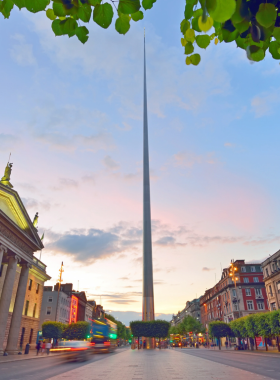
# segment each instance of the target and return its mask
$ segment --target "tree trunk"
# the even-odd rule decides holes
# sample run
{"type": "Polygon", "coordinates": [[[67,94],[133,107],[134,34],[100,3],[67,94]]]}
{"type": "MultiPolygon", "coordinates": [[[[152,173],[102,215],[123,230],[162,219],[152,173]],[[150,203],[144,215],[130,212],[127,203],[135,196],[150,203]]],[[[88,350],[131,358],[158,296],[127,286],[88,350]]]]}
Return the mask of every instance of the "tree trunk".
{"type": "Polygon", "coordinates": [[[278,352],[280,352],[280,347],[279,340],[279,336],[276,336],[277,345],[278,349],[278,352]]]}
{"type": "Polygon", "coordinates": [[[251,349],[249,347],[249,337],[247,337],[247,350],[251,349]]]}
{"type": "Polygon", "coordinates": [[[161,338],[159,338],[159,349],[161,349],[161,338]]]}
{"type": "Polygon", "coordinates": [[[138,351],[140,348],[139,349],[140,346],[140,340],[138,336],[138,351]]]}
{"type": "Polygon", "coordinates": [[[253,339],[255,340],[256,350],[258,350],[257,341],[256,342],[256,337],[253,339]]]}
{"type": "Polygon", "coordinates": [[[267,338],[265,338],[265,341],[266,351],[268,351],[267,338]]]}
{"type": "Polygon", "coordinates": [[[218,338],[219,346],[219,350],[221,350],[221,338],[218,338]]]}

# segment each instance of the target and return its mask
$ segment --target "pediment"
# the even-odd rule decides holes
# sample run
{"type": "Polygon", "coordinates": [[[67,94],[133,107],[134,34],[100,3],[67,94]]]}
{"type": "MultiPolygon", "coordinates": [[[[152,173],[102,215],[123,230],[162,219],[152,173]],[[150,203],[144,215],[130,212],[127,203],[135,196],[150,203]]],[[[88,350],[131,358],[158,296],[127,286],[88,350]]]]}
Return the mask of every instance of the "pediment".
{"type": "Polygon", "coordinates": [[[34,227],[24,206],[17,192],[11,189],[4,185],[0,184],[0,209],[6,216],[32,239],[36,245],[41,245],[41,241],[38,235],[37,231],[34,227]]]}

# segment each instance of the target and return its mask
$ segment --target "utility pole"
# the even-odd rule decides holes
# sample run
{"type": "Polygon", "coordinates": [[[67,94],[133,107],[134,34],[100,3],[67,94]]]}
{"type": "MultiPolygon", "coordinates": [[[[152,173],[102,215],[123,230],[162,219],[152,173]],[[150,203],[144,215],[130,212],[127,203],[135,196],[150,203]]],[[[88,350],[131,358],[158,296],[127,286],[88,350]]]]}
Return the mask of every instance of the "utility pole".
{"type": "Polygon", "coordinates": [[[55,321],[57,321],[58,317],[58,309],[59,297],[61,284],[63,280],[62,279],[62,273],[64,272],[63,265],[63,261],[61,264],[61,268],[59,270],[58,287],[57,301],[56,310],[56,314],[55,321]]]}

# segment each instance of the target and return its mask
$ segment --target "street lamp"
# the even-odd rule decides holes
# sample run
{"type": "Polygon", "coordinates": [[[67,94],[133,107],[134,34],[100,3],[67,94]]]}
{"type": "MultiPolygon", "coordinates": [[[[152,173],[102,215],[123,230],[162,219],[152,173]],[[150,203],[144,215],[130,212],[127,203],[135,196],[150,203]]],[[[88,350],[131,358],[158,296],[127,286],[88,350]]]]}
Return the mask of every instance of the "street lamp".
{"type": "Polygon", "coordinates": [[[229,275],[234,283],[235,286],[236,298],[238,310],[238,316],[240,317],[239,302],[237,294],[237,288],[236,283],[238,279],[237,274],[238,268],[234,267],[234,266],[233,262],[231,262],[229,270],[229,275]]]}

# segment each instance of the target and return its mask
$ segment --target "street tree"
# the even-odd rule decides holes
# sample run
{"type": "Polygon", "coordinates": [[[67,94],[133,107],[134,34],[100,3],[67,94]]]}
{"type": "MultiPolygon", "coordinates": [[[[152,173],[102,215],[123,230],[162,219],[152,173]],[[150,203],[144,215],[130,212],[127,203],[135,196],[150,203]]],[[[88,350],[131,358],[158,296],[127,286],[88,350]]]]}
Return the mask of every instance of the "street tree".
{"type": "Polygon", "coordinates": [[[232,332],[230,327],[227,323],[220,321],[214,321],[209,323],[209,335],[213,338],[217,338],[219,343],[219,349],[221,349],[221,338],[223,337],[227,337],[232,335],[232,332]]]}
{"type": "Polygon", "coordinates": [[[259,332],[258,330],[256,318],[256,314],[250,314],[252,315],[248,315],[245,320],[245,327],[247,331],[247,335],[251,338],[254,339],[256,347],[256,351],[258,348],[256,338],[257,337],[259,332]]]}
{"type": "Polygon", "coordinates": [[[279,340],[280,330],[280,310],[275,310],[271,312],[270,313],[270,322],[271,330],[272,334],[276,336],[278,350],[280,353],[280,344],[279,340]]]}
{"type": "Polygon", "coordinates": [[[42,324],[42,334],[43,338],[50,339],[60,339],[62,336],[64,330],[67,325],[64,325],[63,323],[51,321],[47,321],[42,324]]]}
{"type": "Polygon", "coordinates": [[[90,324],[84,321],[81,321],[67,325],[63,332],[62,336],[64,339],[71,340],[83,340],[87,338],[89,336],[90,332],[90,324]]]}
{"type": "Polygon", "coordinates": [[[257,328],[257,335],[265,338],[265,341],[266,351],[268,351],[267,340],[268,337],[269,339],[272,335],[271,322],[270,316],[270,312],[266,313],[260,313],[255,315],[255,319],[257,328]]]}
{"type": "MultiPolygon", "coordinates": [[[[181,42],[186,56],[186,65],[198,65],[201,59],[200,55],[201,49],[206,49],[213,43],[217,45],[222,42],[231,43],[245,51],[249,60],[257,62],[263,60],[268,51],[274,59],[280,60],[280,0],[185,0],[185,9],[180,26],[182,34],[181,42]]],[[[155,6],[155,11],[160,15],[162,5],[154,0],[116,0],[0,0],[0,11],[5,18],[9,18],[14,8],[25,9],[32,13],[44,12],[51,23],[51,28],[56,36],[68,35],[70,37],[76,36],[83,44],[89,39],[89,31],[86,25],[92,20],[103,29],[107,29],[114,21],[116,31],[124,35],[129,31],[131,22],[136,22],[144,18],[144,11],[151,9],[155,6]]],[[[179,5],[175,2],[171,2],[170,11],[176,10],[179,5]]]]}

